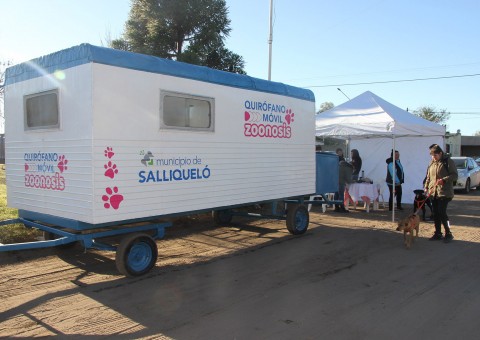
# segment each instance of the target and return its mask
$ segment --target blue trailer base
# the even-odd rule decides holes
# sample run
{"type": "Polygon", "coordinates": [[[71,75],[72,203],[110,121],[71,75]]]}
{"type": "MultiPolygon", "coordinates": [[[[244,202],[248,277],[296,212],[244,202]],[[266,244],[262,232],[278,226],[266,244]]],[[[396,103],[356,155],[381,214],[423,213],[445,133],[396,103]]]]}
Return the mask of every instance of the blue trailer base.
{"type": "Polygon", "coordinates": [[[34,228],[43,231],[45,235],[52,239],[30,242],[9,244],[0,244],[0,252],[45,248],[69,245],[80,242],[85,249],[94,249],[112,251],[116,251],[116,265],[118,270],[123,274],[129,276],[136,276],[141,275],[149,271],[155,264],[158,253],[158,249],[155,240],[164,238],[166,228],[173,225],[169,222],[133,221],[129,224],[102,226],[99,228],[90,228],[86,230],[70,229],[53,225],[35,220],[35,221],[21,217],[15,219],[0,221],[0,227],[13,224],[22,224],[28,228],[34,228]],[[123,235],[119,245],[117,246],[100,241],[100,239],[123,235]]]}
{"type": "MultiPolygon", "coordinates": [[[[11,224],[22,224],[28,228],[33,228],[43,231],[46,239],[40,241],[10,244],[0,244],[0,252],[67,246],[79,243],[86,249],[94,249],[112,251],[116,251],[116,266],[121,273],[128,276],[136,276],[144,274],[152,268],[155,264],[158,252],[155,240],[164,238],[165,228],[170,227],[173,223],[161,221],[160,218],[173,217],[178,215],[160,216],[99,224],[92,224],[24,210],[19,210],[19,218],[0,222],[0,227],[11,224]],[[101,240],[103,239],[117,236],[123,236],[118,246],[107,243],[101,240]]],[[[247,205],[222,207],[213,210],[213,216],[216,224],[228,224],[234,216],[247,216],[255,218],[261,218],[285,220],[288,231],[292,234],[299,235],[306,232],[309,222],[309,214],[305,204],[317,204],[321,202],[306,199],[308,195],[268,201],[258,202],[249,205],[271,204],[271,210],[260,213],[238,210],[247,205]]],[[[207,211],[197,211],[189,213],[201,213],[207,211]]],[[[177,216],[185,215],[188,213],[182,213],[177,216]]],[[[323,194],[323,200],[327,200],[323,194]]]]}
{"type": "Polygon", "coordinates": [[[33,228],[58,236],[58,238],[49,240],[10,244],[0,244],[0,251],[11,251],[31,249],[45,248],[58,246],[76,242],[81,242],[84,247],[101,250],[110,250],[115,251],[116,247],[112,246],[96,241],[96,239],[136,232],[155,231],[155,235],[151,236],[155,239],[160,239],[164,237],[165,232],[165,228],[171,226],[171,223],[149,223],[138,226],[133,226],[123,225],[110,230],[95,232],[90,232],[86,234],[81,234],[75,233],[62,229],[22,218],[0,221],[0,226],[15,224],[24,224],[26,227],[33,228]]]}

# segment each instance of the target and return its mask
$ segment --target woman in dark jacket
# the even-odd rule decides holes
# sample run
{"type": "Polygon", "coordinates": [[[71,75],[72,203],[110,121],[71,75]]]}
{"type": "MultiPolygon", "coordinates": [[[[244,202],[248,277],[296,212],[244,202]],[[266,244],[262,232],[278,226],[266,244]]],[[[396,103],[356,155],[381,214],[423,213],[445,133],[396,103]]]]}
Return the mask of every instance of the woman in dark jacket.
{"type": "Polygon", "coordinates": [[[430,145],[430,152],[432,159],[427,169],[427,176],[425,182],[425,192],[430,195],[432,201],[435,227],[435,233],[429,240],[439,240],[443,239],[446,243],[454,239],[450,229],[449,219],[447,213],[447,209],[448,203],[454,198],[453,182],[458,179],[458,173],[454,162],[449,157],[445,156],[442,149],[436,144],[430,145]],[[445,237],[444,239],[441,231],[442,223],[445,230],[445,237]]]}
{"type": "Polygon", "coordinates": [[[335,199],[340,201],[343,203],[335,205],[335,211],[337,212],[348,213],[349,211],[345,209],[344,201],[345,197],[344,193],[345,191],[346,185],[352,182],[352,167],[349,163],[344,160],[340,160],[339,165],[339,191],[335,194],[335,199]]]}
{"type": "Polygon", "coordinates": [[[352,149],[351,152],[351,164],[353,168],[352,179],[357,181],[362,167],[362,160],[359,155],[359,153],[357,149],[352,149]]]}

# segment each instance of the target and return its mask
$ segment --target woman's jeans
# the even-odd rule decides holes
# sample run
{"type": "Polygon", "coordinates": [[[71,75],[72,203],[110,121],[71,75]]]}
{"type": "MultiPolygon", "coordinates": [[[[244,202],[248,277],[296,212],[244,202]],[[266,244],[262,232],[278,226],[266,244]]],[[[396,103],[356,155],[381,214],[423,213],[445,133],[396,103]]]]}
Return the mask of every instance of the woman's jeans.
{"type": "MultiPolygon", "coordinates": [[[[395,187],[395,191],[397,206],[399,208],[401,208],[402,192],[402,186],[400,185],[396,185],[395,187]]],[[[390,194],[389,199],[389,210],[392,210],[393,206],[393,200],[392,189],[392,185],[387,183],[390,194]]]]}
{"type": "Polygon", "coordinates": [[[441,234],[441,225],[443,225],[445,229],[445,234],[450,233],[450,229],[449,220],[447,213],[447,208],[448,204],[453,198],[441,197],[434,197],[432,200],[434,218],[435,230],[435,234],[441,234]]]}

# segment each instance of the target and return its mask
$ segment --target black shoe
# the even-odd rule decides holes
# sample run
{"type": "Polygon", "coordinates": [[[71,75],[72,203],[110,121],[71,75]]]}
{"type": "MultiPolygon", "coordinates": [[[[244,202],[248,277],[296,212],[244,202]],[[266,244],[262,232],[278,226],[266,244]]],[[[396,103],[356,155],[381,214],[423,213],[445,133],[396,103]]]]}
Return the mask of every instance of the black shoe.
{"type": "Polygon", "coordinates": [[[443,239],[443,237],[441,233],[434,233],[434,235],[429,239],[430,241],[441,240],[443,239]]]}
{"type": "Polygon", "coordinates": [[[399,206],[399,207],[396,208],[399,210],[405,210],[403,208],[399,206]]]}
{"type": "Polygon", "coordinates": [[[454,238],[452,234],[453,233],[446,233],[445,235],[444,242],[447,243],[451,242],[454,238]]]}

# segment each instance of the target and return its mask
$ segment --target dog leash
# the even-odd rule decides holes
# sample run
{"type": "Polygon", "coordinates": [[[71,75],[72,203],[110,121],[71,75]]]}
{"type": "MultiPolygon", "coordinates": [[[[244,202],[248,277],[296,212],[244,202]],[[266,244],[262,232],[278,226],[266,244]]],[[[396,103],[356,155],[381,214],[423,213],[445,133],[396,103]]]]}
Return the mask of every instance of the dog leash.
{"type": "MultiPolygon", "coordinates": [[[[414,214],[418,214],[425,203],[429,198],[431,195],[433,191],[434,193],[435,188],[432,189],[434,190],[429,190],[427,195],[426,198],[415,212],[414,214]]],[[[439,185],[439,181],[438,179],[435,185],[435,186],[439,185]]],[[[444,183],[440,184],[440,185],[444,185],[442,184],[444,183]]]]}
{"type": "Polygon", "coordinates": [[[420,211],[425,204],[427,200],[428,200],[431,195],[431,191],[429,191],[427,196],[426,196],[425,200],[423,200],[421,204],[417,210],[416,210],[414,214],[418,215],[420,212],[420,211]]]}

